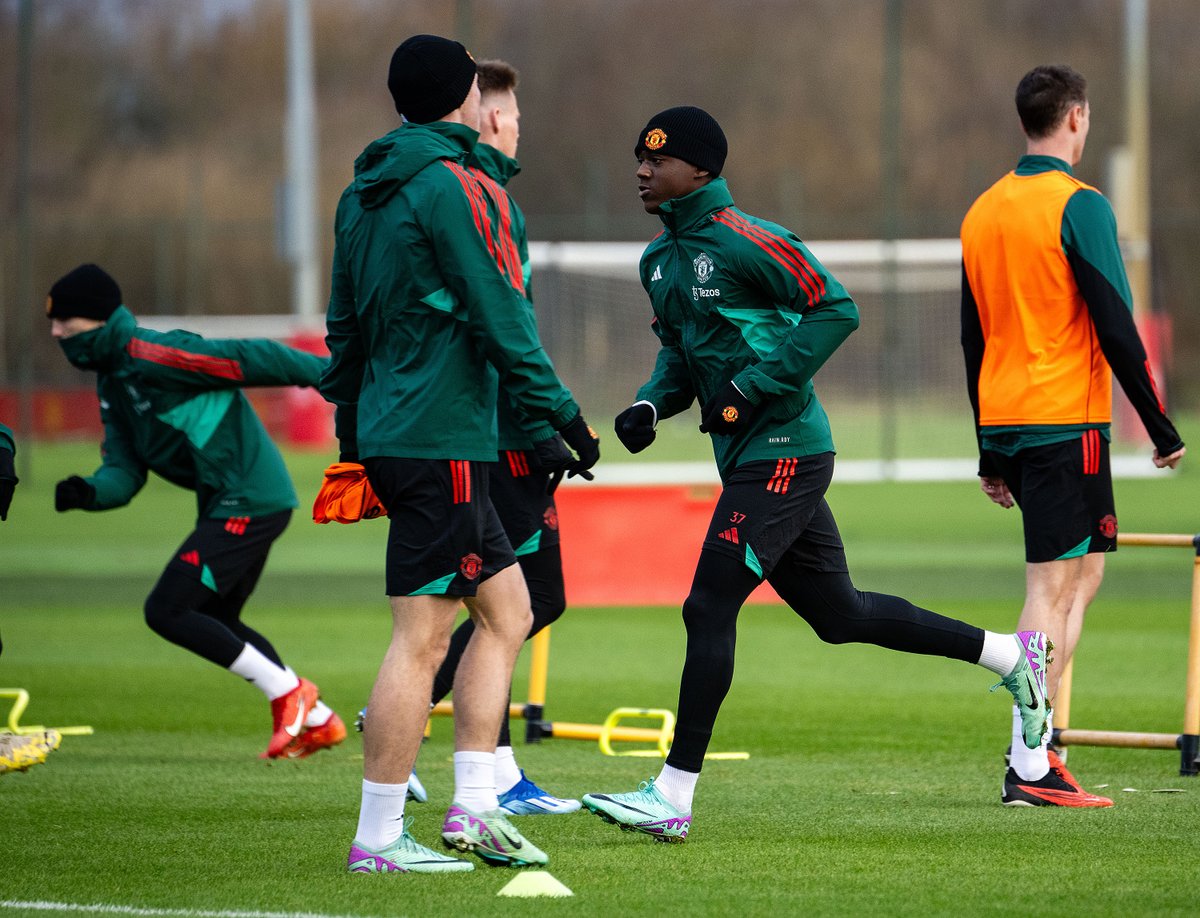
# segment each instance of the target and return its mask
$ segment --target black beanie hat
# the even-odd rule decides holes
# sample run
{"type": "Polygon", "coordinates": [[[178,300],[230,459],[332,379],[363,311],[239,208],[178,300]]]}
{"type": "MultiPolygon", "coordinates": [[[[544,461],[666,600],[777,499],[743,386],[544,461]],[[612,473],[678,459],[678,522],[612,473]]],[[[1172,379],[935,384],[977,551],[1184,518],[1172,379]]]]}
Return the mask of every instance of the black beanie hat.
{"type": "Polygon", "coordinates": [[[726,137],[716,120],[702,109],[690,106],[681,106],[668,109],[652,117],[640,134],[634,153],[639,156],[645,150],[682,159],[717,176],[721,173],[728,151],[726,137]]]}
{"type": "Polygon", "coordinates": [[[462,43],[433,35],[419,34],[409,38],[396,48],[392,56],[387,81],[397,112],[410,122],[425,123],[437,120],[460,107],[470,92],[476,73],[476,63],[462,43]]]}
{"type": "Polygon", "coordinates": [[[53,319],[66,319],[77,317],[108,321],[112,314],[122,303],[122,294],[116,281],[106,272],[95,264],[87,263],[74,269],[56,281],[51,288],[46,302],[46,315],[53,319]]]}

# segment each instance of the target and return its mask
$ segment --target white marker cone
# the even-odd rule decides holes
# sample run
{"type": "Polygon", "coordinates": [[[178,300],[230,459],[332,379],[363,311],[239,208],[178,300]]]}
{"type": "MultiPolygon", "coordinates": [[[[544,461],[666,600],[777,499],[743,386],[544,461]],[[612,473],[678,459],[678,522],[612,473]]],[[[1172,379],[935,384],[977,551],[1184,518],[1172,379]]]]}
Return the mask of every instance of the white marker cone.
{"type": "Polygon", "coordinates": [[[568,897],[573,896],[573,892],[549,873],[545,871],[530,871],[519,874],[498,892],[497,896],[512,897],[568,897]]]}

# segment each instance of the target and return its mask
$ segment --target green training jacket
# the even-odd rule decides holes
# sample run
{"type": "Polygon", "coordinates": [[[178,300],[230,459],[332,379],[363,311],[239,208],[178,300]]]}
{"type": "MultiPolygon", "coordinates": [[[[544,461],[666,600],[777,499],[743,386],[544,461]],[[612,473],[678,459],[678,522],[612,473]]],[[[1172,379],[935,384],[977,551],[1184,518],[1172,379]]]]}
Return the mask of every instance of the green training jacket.
{"type": "Polygon", "coordinates": [[[499,231],[499,208],[466,165],[478,133],[460,124],[436,122],[427,125],[407,123],[369,145],[355,162],[355,179],[342,194],[335,219],[335,250],[326,340],[333,359],[320,384],[321,393],[337,407],[336,422],[343,460],[377,456],[497,461],[497,376],[526,422],[544,422],[559,430],[580,413],[576,402],[558,379],[538,337],[531,309],[517,284],[522,268],[499,231]]]}
{"type": "Polygon", "coordinates": [[[59,341],[72,365],[96,372],[101,415],[105,430],[101,466],[86,480],[95,487],[95,499],[85,510],[107,510],[127,504],[142,489],[150,470],[175,485],[195,491],[199,518],[211,518],[261,515],[297,507],[297,497],[281,456],[240,388],[252,386],[316,386],[326,360],[266,339],[206,339],[185,331],[159,332],[139,327],[133,314],[122,305],[102,327],[59,341]]]}
{"type": "Polygon", "coordinates": [[[14,437],[10,428],[0,422],[0,447],[7,448],[15,453],[16,450],[14,437]]]}
{"type": "MultiPolygon", "coordinates": [[[[471,154],[470,167],[476,173],[484,187],[495,200],[499,211],[500,231],[510,239],[513,248],[509,250],[509,257],[515,259],[519,269],[521,289],[529,306],[532,319],[536,323],[536,314],[533,309],[526,223],[523,213],[505,189],[508,181],[521,171],[518,162],[488,144],[478,143],[471,154]]],[[[498,445],[500,450],[531,450],[536,442],[547,439],[555,434],[554,428],[546,423],[532,423],[526,426],[506,389],[501,387],[498,392],[498,445]]],[[[517,273],[515,264],[506,275],[515,287],[517,273]]]]}
{"type": "Polygon", "coordinates": [[[828,420],[813,388],[812,377],[859,324],[857,304],[790,230],[737,210],[724,179],[719,178],[689,194],[663,203],[660,214],[665,229],[647,246],[640,263],[641,280],[651,300],[654,316],[651,326],[662,343],[651,379],[638,390],[637,399],[652,402],[660,420],[684,412],[697,398],[701,405],[731,379],[759,410],[749,429],[734,435],[711,434],[716,463],[724,481],[737,466],[750,461],[811,455],[835,450],[828,420]]]}

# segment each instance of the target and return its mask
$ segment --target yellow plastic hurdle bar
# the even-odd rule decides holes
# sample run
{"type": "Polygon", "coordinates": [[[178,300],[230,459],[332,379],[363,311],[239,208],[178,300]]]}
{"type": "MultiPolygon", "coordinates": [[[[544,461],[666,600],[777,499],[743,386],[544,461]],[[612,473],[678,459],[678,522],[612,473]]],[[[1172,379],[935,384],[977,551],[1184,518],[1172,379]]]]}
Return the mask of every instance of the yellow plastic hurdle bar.
{"type": "MultiPolygon", "coordinates": [[[[509,717],[524,718],[526,725],[526,743],[538,743],[543,739],[552,737],[598,741],[604,729],[604,725],[545,721],[544,715],[548,673],[551,627],[547,626],[530,640],[531,651],[528,701],[524,704],[510,704],[509,717]]],[[[608,740],[658,743],[662,731],[648,728],[613,726],[608,731],[608,740]]],[[[441,701],[431,711],[431,716],[453,716],[453,702],[441,701]]],[[[671,732],[666,742],[673,736],[673,714],[671,732]]]]}
{"type": "MultiPolygon", "coordinates": [[[[524,718],[526,725],[526,743],[538,743],[546,737],[596,741],[605,755],[632,755],[666,757],[673,739],[675,715],[666,709],[618,708],[609,714],[604,724],[594,724],[544,720],[551,628],[547,626],[530,640],[531,654],[528,701],[524,704],[510,704],[509,717],[524,718]],[[660,721],[659,729],[622,725],[619,721],[631,717],[657,717],[660,721]],[[612,742],[651,743],[655,748],[618,752],[613,752],[612,742]]],[[[712,752],[705,755],[706,759],[740,760],[750,758],[747,752],[712,752]]],[[[441,701],[431,711],[431,716],[453,716],[453,702],[441,701]]]]}
{"type": "Polygon", "coordinates": [[[19,688],[0,688],[0,698],[14,698],[7,720],[7,728],[9,732],[20,735],[27,735],[41,733],[51,730],[63,735],[92,735],[94,731],[93,727],[84,725],[57,727],[49,727],[42,725],[19,725],[20,718],[27,707],[31,696],[27,690],[19,688]]]}
{"type": "Polygon", "coordinates": [[[1189,641],[1183,726],[1181,734],[1073,729],[1069,727],[1073,662],[1069,662],[1061,677],[1054,708],[1053,742],[1062,746],[1079,745],[1140,748],[1179,749],[1181,754],[1180,775],[1195,776],[1200,770],[1200,535],[1131,533],[1118,535],[1118,544],[1123,546],[1186,547],[1194,550],[1189,641]]]}

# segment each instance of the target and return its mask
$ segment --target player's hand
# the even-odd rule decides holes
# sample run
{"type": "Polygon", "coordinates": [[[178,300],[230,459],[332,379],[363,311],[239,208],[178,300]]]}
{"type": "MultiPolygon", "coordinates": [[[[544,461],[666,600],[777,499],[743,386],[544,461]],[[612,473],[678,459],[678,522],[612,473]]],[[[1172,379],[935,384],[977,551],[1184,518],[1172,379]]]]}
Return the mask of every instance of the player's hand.
{"type": "Polygon", "coordinates": [[[705,403],[701,411],[700,432],[705,433],[732,435],[748,427],[758,410],[737,387],[731,380],[712,395],[705,403]]]}
{"type": "Polygon", "coordinates": [[[530,453],[529,467],[531,472],[536,474],[541,473],[550,474],[567,469],[574,460],[574,456],[568,449],[561,435],[556,434],[546,439],[535,443],[530,453]]]}
{"type": "Polygon", "coordinates": [[[0,521],[6,521],[8,512],[13,496],[15,487],[19,480],[15,474],[14,457],[13,451],[5,447],[0,447],[0,521]]]}
{"type": "Polygon", "coordinates": [[[1011,508],[1015,503],[1010,490],[1002,478],[993,476],[981,476],[981,489],[986,496],[995,503],[1004,508],[1011,508]]]}
{"type": "Polygon", "coordinates": [[[87,507],[92,501],[95,495],[95,488],[83,478],[79,476],[72,476],[57,483],[55,491],[55,509],[59,512],[87,507]]]}
{"type": "Polygon", "coordinates": [[[615,431],[618,438],[628,451],[635,454],[649,446],[655,440],[657,413],[655,407],[649,401],[639,401],[618,414],[615,419],[615,431]]]}
{"type": "Polygon", "coordinates": [[[1156,448],[1154,451],[1152,459],[1155,466],[1160,469],[1164,468],[1175,469],[1180,461],[1186,453],[1186,447],[1181,447],[1178,450],[1162,458],[1156,448]]]}
{"type": "Polygon", "coordinates": [[[574,457],[559,434],[535,443],[529,454],[529,466],[531,474],[543,474],[548,476],[546,490],[547,494],[553,494],[564,476],[574,462],[574,457]]]}
{"type": "Polygon", "coordinates": [[[579,413],[559,431],[567,445],[576,453],[577,457],[568,468],[568,477],[579,476],[589,481],[594,479],[594,475],[589,471],[600,458],[599,439],[591,428],[579,413]]]}

